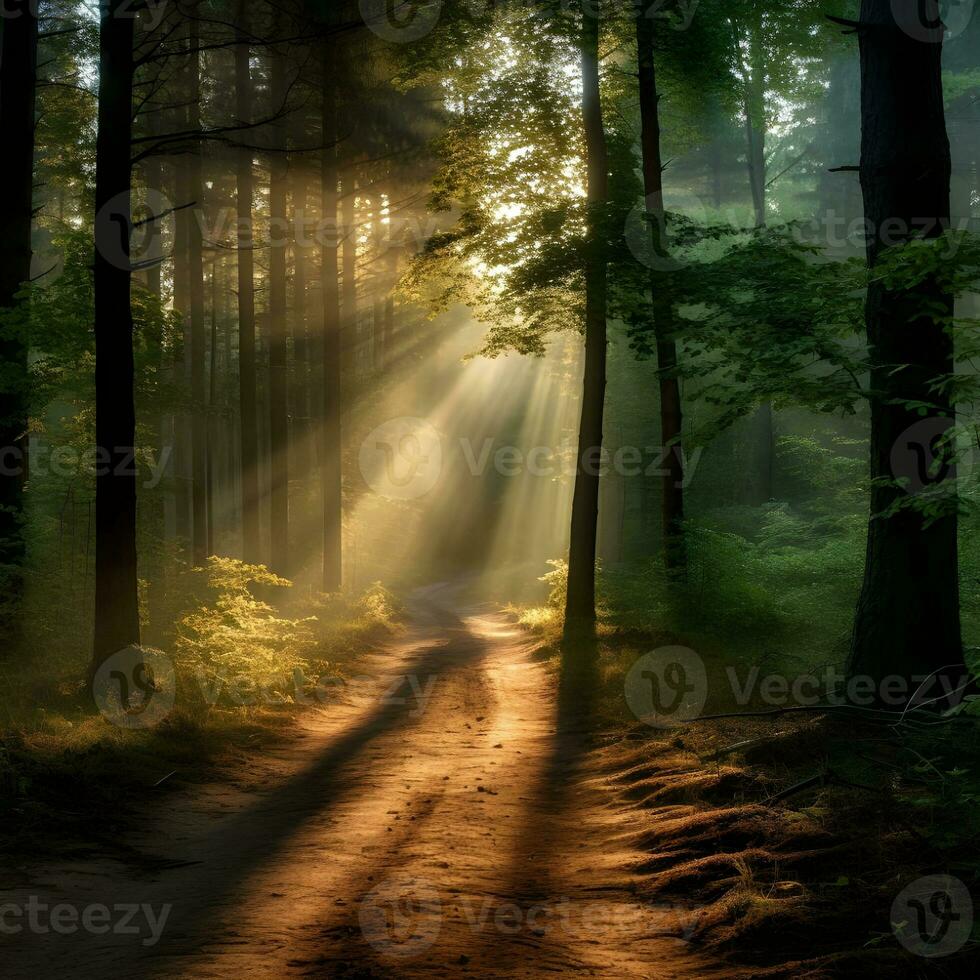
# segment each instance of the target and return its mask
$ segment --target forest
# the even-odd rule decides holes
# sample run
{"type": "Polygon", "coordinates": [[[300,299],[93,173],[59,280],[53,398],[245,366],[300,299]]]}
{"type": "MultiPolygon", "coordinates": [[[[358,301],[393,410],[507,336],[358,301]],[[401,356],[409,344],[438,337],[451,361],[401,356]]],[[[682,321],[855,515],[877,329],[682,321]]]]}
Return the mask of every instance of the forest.
{"type": "Polygon", "coordinates": [[[966,0],[5,0],[0,25],[0,568],[0,975],[13,978],[470,977],[734,978],[968,977],[980,963],[980,406],[980,13],[966,0]]]}

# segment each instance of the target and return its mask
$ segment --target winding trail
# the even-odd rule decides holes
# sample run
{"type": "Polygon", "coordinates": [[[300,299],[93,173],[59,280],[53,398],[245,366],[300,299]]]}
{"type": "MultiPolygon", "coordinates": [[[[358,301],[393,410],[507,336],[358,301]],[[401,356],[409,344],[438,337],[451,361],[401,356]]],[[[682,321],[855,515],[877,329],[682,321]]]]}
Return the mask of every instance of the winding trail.
{"type": "Polygon", "coordinates": [[[0,924],[24,923],[21,931],[0,935],[0,974],[6,978],[61,976],[104,978],[319,977],[545,977],[672,978],[723,975],[718,965],[702,961],[678,935],[678,915],[635,898],[631,868],[644,856],[630,850],[630,815],[606,792],[576,726],[559,725],[557,681],[536,658],[526,636],[501,614],[456,607],[450,586],[435,586],[414,594],[409,630],[365,660],[343,703],[306,714],[303,734],[250,763],[245,778],[235,783],[190,787],[167,797],[164,811],[146,812],[143,828],[126,839],[139,852],[161,857],[150,873],[105,861],[33,870],[29,886],[0,889],[0,904],[45,903],[47,932],[29,929],[26,918],[0,918],[0,924]],[[94,912],[90,929],[53,931],[51,906],[66,902],[76,910],[108,905],[114,927],[107,932],[94,912]],[[117,905],[140,907],[122,932],[117,905]],[[160,935],[155,943],[147,907],[160,935]]]}

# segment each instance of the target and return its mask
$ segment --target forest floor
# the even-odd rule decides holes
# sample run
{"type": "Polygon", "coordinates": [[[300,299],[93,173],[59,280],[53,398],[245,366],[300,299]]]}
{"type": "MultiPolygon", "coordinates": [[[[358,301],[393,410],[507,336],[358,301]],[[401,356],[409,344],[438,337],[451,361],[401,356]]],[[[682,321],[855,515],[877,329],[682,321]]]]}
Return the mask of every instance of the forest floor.
{"type": "Polygon", "coordinates": [[[115,845],[35,857],[22,853],[0,882],[0,964],[3,977],[175,978],[313,976],[342,978],[591,976],[600,978],[958,976],[968,963],[960,956],[931,962],[902,949],[890,931],[890,900],[910,878],[949,867],[949,856],[889,793],[896,783],[893,748],[881,734],[811,716],[727,719],[665,732],[615,720],[605,707],[622,696],[622,664],[656,636],[605,638],[587,686],[561,679],[550,645],[489,605],[463,604],[456,586],[443,585],[417,591],[407,603],[405,628],[364,654],[337,704],[301,708],[271,742],[182,769],[159,788],[99,817],[117,835],[115,845]],[[856,747],[887,765],[887,785],[871,794],[850,782],[841,757],[856,747]],[[800,779],[833,765],[834,778],[800,779]]]}
{"type": "Polygon", "coordinates": [[[15,910],[7,923],[23,923],[22,931],[0,937],[4,977],[211,977],[318,976],[331,977],[498,976],[699,977],[735,974],[700,955],[684,940],[683,923],[692,909],[639,897],[631,809],[604,790],[605,777],[584,726],[562,722],[556,674],[535,651],[535,643],[506,616],[483,609],[457,610],[447,586],[417,592],[410,603],[408,630],[365,658],[342,704],[304,714],[297,733],[224,780],[173,789],[162,804],[139,803],[124,844],[136,861],[105,857],[22,865],[0,891],[0,904],[15,910]]]}

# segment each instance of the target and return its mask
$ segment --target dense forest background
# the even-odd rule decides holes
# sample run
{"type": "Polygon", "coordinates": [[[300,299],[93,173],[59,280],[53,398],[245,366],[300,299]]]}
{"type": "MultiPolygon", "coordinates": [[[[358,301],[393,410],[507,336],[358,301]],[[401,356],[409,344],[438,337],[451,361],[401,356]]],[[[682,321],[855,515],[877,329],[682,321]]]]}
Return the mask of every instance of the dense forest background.
{"type": "MultiPolygon", "coordinates": [[[[980,642],[978,335],[980,324],[980,18],[971,4],[892,0],[653,0],[532,0],[146,0],[4,0],[0,70],[0,538],[5,806],[29,823],[48,779],[88,752],[86,795],[127,750],[99,729],[100,673],[121,650],[159,650],[175,666],[179,711],[144,750],[172,759],[206,755],[214,727],[241,725],[242,712],[215,712],[214,681],[245,675],[279,705],[293,701],[297,675],[343,674],[346,658],[393,629],[412,589],[451,580],[470,597],[507,606],[564,666],[602,665],[595,686],[624,717],[623,682],[638,647],[683,642],[720,674],[729,669],[821,678],[824,700],[849,678],[869,680],[865,721],[894,710],[913,746],[891,769],[926,784],[902,798],[976,875],[974,721],[980,642]],[[899,700],[882,692],[897,677],[899,700]]],[[[873,777],[840,761],[834,740],[818,741],[824,767],[853,789],[873,777]]],[[[731,703],[732,692],[707,704],[719,714],[759,704],[731,703]]]]}
{"type": "MultiPolygon", "coordinates": [[[[134,582],[149,639],[165,643],[197,569],[211,554],[246,559],[311,590],[409,584],[462,573],[489,573],[511,600],[529,598],[550,561],[564,561],[578,441],[586,168],[578,20],[545,4],[421,5],[418,11],[348,6],[169,4],[112,14],[134,33],[115,39],[85,6],[12,6],[5,28],[4,103],[9,197],[4,212],[6,618],[29,625],[23,654],[79,664],[86,657],[97,592],[96,416],[98,323],[105,317],[103,417],[125,418],[131,379],[137,437],[129,475],[108,509],[135,523],[135,543],[107,545],[109,603],[129,605],[115,639],[136,640],[134,582]],[[440,481],[424,495],[374,493],[363,473],[363,440],[391,417],[427,420],[443,439],[440,481]],[[131,116],[97,101],[100,60],[133,87],[128,164],[99,192],[99,159],[99,120],[127,129],[131,116]],[[547,450],[543,476],[496,462],[498,449],[547,450]],[[120,307],[132,280],[132,368],[120,307]],[[133,244],[125,243],[123,197],[132,189],[133,244]]],[[[846,655],[864,564],[868,511],[869,390],[863,304],[864,218],[858,172],[861,126],[858,44],[827,16],[856,15],[848,4],[745,4],[736,12],[708,1],[654,10],[655,88],[661,182],[645,176],[634,20],[625,6],[603,10],[600,77],[609,178],[603,224],[608,239],[609,366],[598,546],[604,588],[630,592],[629,614],[696,629],[700,640],[775,646],[792,637],[795,656],[846,655]],[[669,301],[658,330],[647,289],[651,276],[669,301]],[[664,242],[650,242],[650,213],[664,242]],[[665,540],[684,521],[683,543],[665,540]]],[[[964,632],[968,646],[978,625],[971,462],[977,439],[970,413],[974,251],[966,238],[977,209],[976,19],[956,8],[942,53],[943,106],[952,143],[951,238],[916,261],[937,262],[958,293],[955,326],[962,331],[952,385],[958,405],[960,553],[964,632]]],[[[899,502],[928,512],[946,490],[899,502]]]]}

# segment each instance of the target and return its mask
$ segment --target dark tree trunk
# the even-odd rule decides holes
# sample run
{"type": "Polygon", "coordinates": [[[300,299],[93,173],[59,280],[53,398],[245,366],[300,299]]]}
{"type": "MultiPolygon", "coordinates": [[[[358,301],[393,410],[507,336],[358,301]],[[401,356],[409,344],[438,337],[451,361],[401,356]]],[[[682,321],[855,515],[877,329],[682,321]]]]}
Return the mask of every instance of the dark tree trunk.
{"type": "Polygon", "coordinates": [[[215,542],[216,530],[215,526],[216,502],[216,461],[218,450],[218,442],[216,429],[218,416],[217,407],[218,300],[219,296],[218,288],[217,259],[213,258],[211,264],[211,294],[208,399],[206,421],[207,430],[206,475],[207,521],[207,551],[209,555],[216,555],[215,542]]]}
{"type": "MultiPolygon", "coordinates": [[[[864,582],[857,609],[849,665],[851,675],[914,677],[938,670],[958,679],[964,673],[959,604],[956,498],[949,478],[953,468],[933,474],[918,470],[926,493],[947,490],[943,515],[929,524],[919,510],[904,508],[888,518],[879,516],[897,502],[909,503],[908,490],[897,486],[906,460],[942,454],[934,440],[953,420],[956,408],[934,382],[954,372],[954,349],[943,322],[953,311],[953,299],[929,277],[913,288],[893,291],[873,281],[867,296],[867,334],[872,358],[871,387],[871,512],[864,582]],[[924,402],[935,406],[926,422],[908,402],[924,402]]],[[[874,267],[888,241],[908,239],[928,218],[927,238],[941,235],[950,215],[950,152],[945,123],[942,81],[942,29],[925,42],[896,27],[896,16],[908,15],[908,23],[918,23],[917,0],[863,0],[861,11],[862,127],[861,182],[870,235],[867,263],[874,267]]]]}
{"type": "MultiPolygon", "coordinates": [[[[273,126],[274,152],[270,159],[270,212],[272,223],[269,281],[269,372],[270,504],[271,570],[280,575],[289,576],[289,514],[288,499],[289,477],[287,334],[287,247],[286,243],[287,217],[287,140],[285,127],[280,120],[273,126]]],[[[286,67],[283,55],[277,51],[272,57],[271,86],[273,105],[278,108],[283,104],[287,90],[286,67]]]]}
{"type": "MultiPolygon", "coordinates": [[[[180,314],[182,328],[179,359],[174,359],[173,380],[189,391],[190,371],[190,293],[188,255],[189,227],[194,218],[190,210],[184,209],[176,213],[173,269],[174,285],[174,307],[180,314]]],[[[174,416],[174,443],[175,501],[176,511],[175,530],[182,547],[186,548],[190,543],[192,532],[191,503],[190,454],[191,439],[190,434],[191,420],[188,411],[182,406],[174,416]]],[[[175,197],[180,207],[190,203],[186,158],[178,157],[175,163],[175,197]]],[[[185,124],[181,115],[180,126],[185,124]]]]}
{"type": "Polygon", "coordinates": [[[322,220],[325,231],[321,257],[321,286],[323,309],[322,372],[322,417],[320,421],[319,461],[323,504],[322,587],[326,593],[340,590],[342,580],[341,356],[341,318],[339,280],[339,237],[337,223],[338,201],[338,157],[336,143],[338,132],[336,94],[333,87],[334,63],[330,46],[324,45],[322,51],[322,136],[323,146],[321,168],[322,220]]]}
{"type": "Polygon", "coordinates": [[[686,566],[686,550],[684,540],[684,476],[682,442],[683,412],[678,372],[677,350],[667,248],[662,176],[661,131],[659,116],[659,99],[654,52],[655,28],[653,20],[642,11],[636,18],[641,125],[642,165],[647,212],[651,215],[654,263],[651,279],[651,290],[660,382],[660,410],[662,446],[670,451],[666,459],[662,481],[662,515],[665,564],[670,571],[681,572],[686,566]]]}
{"type": "MultiPolygon", "coordinates": [[[[310,417],[310,349],[308,305],[309,257],[308,185],[306,159],[301,157],[292,167],[294,225],[297,230],[293,248],[294,268],[292,322],[291,320],[294,359],[291,390],[291,418],[292,422],[291,447],[295,461],[294,471],[297,479],[305,481],[310,477],[312,451],[310,417]]],[[[304,113],[297,113],[299,121],[296,130],[296,140],[299,146],[306,146],[307,139],[304,113]]]]}
{"type": "MultiPolygon", "coordinates": [[[[188,263],[191,332],[190,363],[191,400],[192,404],[191,448],[192,557],[195,565],[204,565],[208,556],[207,504],[206,470],[207,464],[207,425],[206,364],[207,330],[204,291],[204,272],[202,230],[199,217],[203,212],[202,148],[199,141],[189,154],[188,163],[189,192],[194,205],[188,227],[188,263]]],[[[196,19],[189,20],[189,90],[188,131],[199,132],[201,125],[200,103],[201,99],[199,39],[199,29],[196,19]]]]}
{"type": "MultiPolygon", "coordinates": [[[[33,172],[38,25],[35,5],[29,0],[17,0],[4,20],[0,85],[0,123],[5,141],[0,158],[0,182],[5,192],[0,227],[0,310],[14,308],[16,294],[31,276],[33,207],[33,172]]],[[[22,589],[18,569],[24,557],[23,521],[23,489],[27,456],[27,337],[16,323],[0,337],[0,364],[15,377],[0,390],[0,517],[0,563],[12,569],[5,577],[5,589],[16,596],[22,589]]]]}
{"type": "Polygon", "coordinates": [[[601,104],[598,50],[600,18],[597,11],[587,11],[582,20],[582,53],[583,112],[588,176],[588,228],[584,252],[586,298],[584,375],[575,486],[573,497],[564,634],[567,641],[592,634],[595,624],[595,571],[598,506],[606,379],[607,333],[606,312],[607,290],[606,206],[608,195],[608,157],[601,104]]]}
{"type": "MultiPolygon", "coordinates": [[[[243,558],[248,563],[257,564],[261,562],[261,545],[259,512],[258,429],[253,233],[253,150],[242,147],[237,154],[237,215],[238,227],[237,246],[239,374],[239,402],[241,433],[241,491],[243,558]]],[[[240,122],[248,125],[252,116],[252,84],[250,74],[250,49],[245,43],[239,43],[235,49],[236,95],[237,114],[240,122]]],[[[239,4],[237,22],[240,42],[248,35],[247,0],[239,4]]]]}
{"type": "Polygon", "coordinates": [[[94,668],[120,649],[140,642],[136,548],[137,478],[133,455],[136,443],[134,395],[133,321],[130,304],[131,154],[134,19],[121,14],[125,0],[111,0],[101,9],[98,128],[96,151],[96,209],[94,275],[96,368],[96,433],[97,457],[94,668]]]}
{"type": "Polygon", "coordinates": [[[343,225],[342,276],[342,354],[347,378],[356,378],[360,369],[361,351],[359,331],[357,276],[357,252],[356,205],[357,189],[353,161],[348,160],[343,177],[343,193],[341,208],[343,225]]]}

